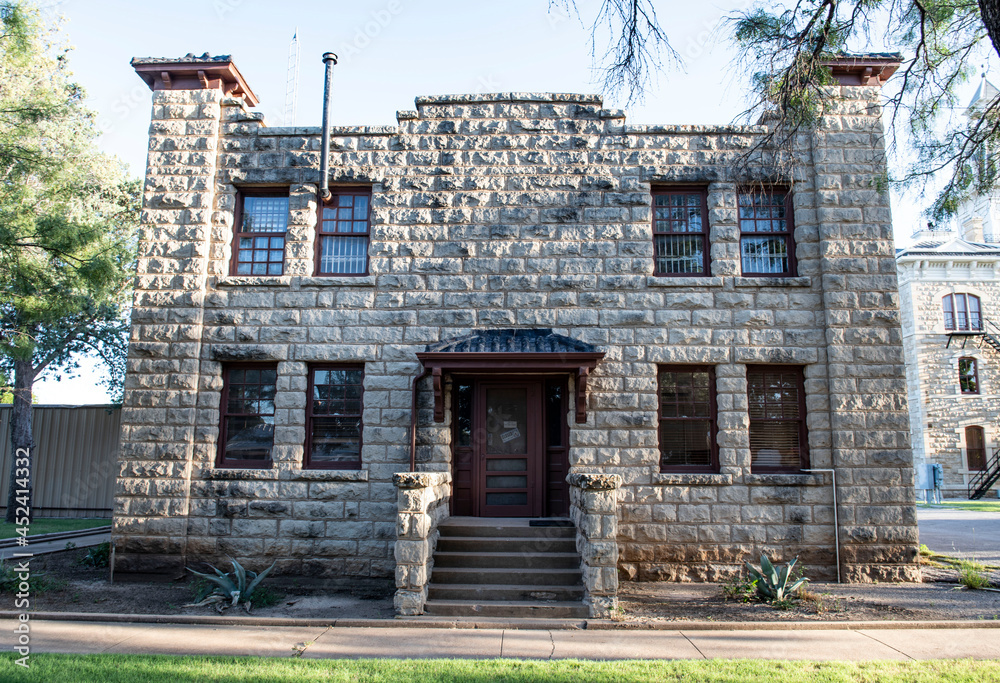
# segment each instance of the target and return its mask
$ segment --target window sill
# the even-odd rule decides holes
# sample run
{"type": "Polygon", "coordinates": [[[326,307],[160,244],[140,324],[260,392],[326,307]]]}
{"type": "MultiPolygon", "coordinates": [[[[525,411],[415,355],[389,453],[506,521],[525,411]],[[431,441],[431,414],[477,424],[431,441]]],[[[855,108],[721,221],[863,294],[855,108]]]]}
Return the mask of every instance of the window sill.
{"type": "Polygon", "coordinates": [[[297,470],[290,473],[290,480],[321,481],[341,481],[364,482],[368,481],[369,477],[368,470],[363,470],[359,469],[355,470],[319,469],[314,470],[297,470]]]}
{"type": "Polygon", "coordinates": [[[734,278],[735,287],[810,287],[813,279],[809,276],[773,277],[764,276],[758,277],[748,277],[740,276],[734,278]]]}
{"type": "Polygon", "coordinates": [[[802,472],[800,473],[767,473],[749,474],[745,476],[744,483],[752,485],[822,485],[824,482],[824,475],[820,473],[812,473],[802,472]]]}
{"type": "Polygon", "coordinates": [[[361,276],[304,276],[298,279],[300,287],[324,287],[328,286],[343,287],[374,287],[376,283],[374,275],[365,275],[361,276]]]}
{"type": "Polygon", "coordinates": [[[210,480],[277,480],[279,477],[279,471],[274,469],[239,468],[218,468],[206,471],[205,475],[205,479],[210,480]]]}
{"type": "Polygon", "coordinates": [[[724,282],[724,278],[720,276],[683,276],[679,277],[667,276],[647,276],[647,286],[652,287],[683,287],[690,288],[694,287],[698,288],[709,287],[722,287],[724,282]]]}
{"type": "Polygon", "coordinates": [[[216,287],[260,286],[281,287],[288,287],[291,283],[291,276],[221,276],[216,279],[216,287]]]}
{"type": "Polygon", "coordinates": [[[715,485],[726,486],[733,484],[733,476],[730,474],[714,473],[653,473],[653,485],[715,485]]]}

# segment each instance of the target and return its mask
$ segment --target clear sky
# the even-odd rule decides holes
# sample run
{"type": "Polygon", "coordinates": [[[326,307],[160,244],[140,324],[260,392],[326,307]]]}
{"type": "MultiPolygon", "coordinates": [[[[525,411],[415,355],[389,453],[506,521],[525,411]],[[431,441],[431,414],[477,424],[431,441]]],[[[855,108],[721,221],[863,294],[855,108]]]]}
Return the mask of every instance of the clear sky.
{"type": "MultiPolygon", "coordinates": [[[[394,125],[396,110],[412,109],[415,96],[473,92],[530,91],[593,93],[600,90],[589,49],[589,25],[600,4],[599,0],[578,0],[582,21],[558,1],[532,0],[481,2],[474,0],[379,0],[270,2],[263,0],[174,0],[154,3],[131,0],[39,0],[48,12],[65,18],[64,30],[74,48],[69,60],[78,82],[88,91],[89,106],[98,112],[104,150],[123,159],[137,177],[144,174],[151,93],[128,64],[132,57],[180,57],[188,53],[230,54],[253,90],[270,125],[283,125],[289,41],[297,29],[301,53],[296,125],[320,125],[324,51],[333,51],[341,57],[334,76],[333,125],[394,125]]],[[[685,64],[662,73],[642,103],[628,107],[630,123],[730,123],[746,107],[744,78],[737,67],[724,19],[735,9],[751,5],[746,1],[686,3],[659,1],[660,21],[685,64]]],[[[108,398],[96,385],[90,368],[79,379],[54,382],[46,378],[35,385],[41,403],[102,403],[108,398]]],[[[897,236],[908,236],[918,222],[920,204],[893,199],[897,236]]],[[[624,107],[624,103],[606,98],[605,107],[624,107]]]]}

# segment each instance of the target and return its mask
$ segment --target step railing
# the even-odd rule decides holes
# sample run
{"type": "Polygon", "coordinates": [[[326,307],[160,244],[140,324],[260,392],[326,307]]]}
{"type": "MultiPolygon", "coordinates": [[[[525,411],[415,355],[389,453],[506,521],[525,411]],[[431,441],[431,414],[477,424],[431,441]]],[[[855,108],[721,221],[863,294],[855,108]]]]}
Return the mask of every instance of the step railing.
{"type": "Polygon", "coordinates": [[[971,478],[968,487],[968,498],[971,500],[977,500],[982,498],[986,493],[1000,478],[1000,448],[998,448],[987,462],[985,467],[971,478]]]}

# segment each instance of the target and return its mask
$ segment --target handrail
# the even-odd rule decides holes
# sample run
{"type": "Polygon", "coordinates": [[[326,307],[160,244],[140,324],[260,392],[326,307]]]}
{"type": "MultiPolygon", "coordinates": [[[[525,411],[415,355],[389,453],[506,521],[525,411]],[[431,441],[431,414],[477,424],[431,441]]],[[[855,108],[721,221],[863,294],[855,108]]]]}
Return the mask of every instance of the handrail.
{"type": "Polygon", "coordinates": [[[984,468],[971,478],[968,487],[968,496],[970,500],[980,497],[986,492],[980,490],[986,484],[987,489],[1000,474],[1000,447],[993,454],[990,460],[985,464],[984,468]]]}

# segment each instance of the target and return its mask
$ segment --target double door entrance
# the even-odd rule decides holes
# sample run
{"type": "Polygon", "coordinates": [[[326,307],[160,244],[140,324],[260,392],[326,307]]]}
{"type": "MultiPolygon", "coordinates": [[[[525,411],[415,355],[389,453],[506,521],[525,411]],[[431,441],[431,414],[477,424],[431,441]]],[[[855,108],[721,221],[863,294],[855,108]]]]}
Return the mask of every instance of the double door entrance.
{"type": "Polygon", "coordinates": [[[509,378],[455,377],[452,385],[453,443],[453,514],[489,517],[565,516],[568,512],[568,486],[565,481],[568,470],[568,422],[567,385],[565,376],[521,378],[516,376],[509,378]]]}

